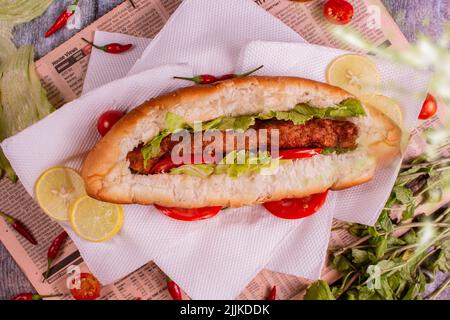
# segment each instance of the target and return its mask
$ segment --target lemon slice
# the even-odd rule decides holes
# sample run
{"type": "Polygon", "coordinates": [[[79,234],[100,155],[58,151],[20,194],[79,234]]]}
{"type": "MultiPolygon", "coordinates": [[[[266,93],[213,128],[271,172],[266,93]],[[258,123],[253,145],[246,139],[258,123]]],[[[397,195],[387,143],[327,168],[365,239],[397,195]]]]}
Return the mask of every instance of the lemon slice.
{"type": "Polygon", "coordinates": [[[374,95],[378,93],[380,82],[380,74],[375,63],[367,57],[355,54],[348,54],[336,58],[329,66],[326,73],[326,78],[328,83],[341,88],[349,92],[358,97],[374,95]]]}
{"type": "Polygon", "coordinates": [[[70,222],[75,232],[83,239],[93,242],[103,242],[110,239],[119,232],[123,224],[124,216],[122,206],[96,200],[87,196],[82,196],[75,201],[71,207],[70,212],[70,222]]]}
{"type": "Polygon", "coordinates": [[[403,114],[399,105],[396,101],[389,97],[381,95],[377,95],[373,96],[367,96],[361,97],[362,102],[376,108],[387,116],[396,124],[400,127],[403,127],[403,114]]]}
{"type": "Polygon", "coordinates": [[[85,194],[84,182],[81,176],[73,169],[65,167],[53,167],[42,173],[35,185],[35,194],[37,202],[45,213],[56,220],[65,221],[69,219],[69,209],[72,203],[79,197],[85,194]]]}

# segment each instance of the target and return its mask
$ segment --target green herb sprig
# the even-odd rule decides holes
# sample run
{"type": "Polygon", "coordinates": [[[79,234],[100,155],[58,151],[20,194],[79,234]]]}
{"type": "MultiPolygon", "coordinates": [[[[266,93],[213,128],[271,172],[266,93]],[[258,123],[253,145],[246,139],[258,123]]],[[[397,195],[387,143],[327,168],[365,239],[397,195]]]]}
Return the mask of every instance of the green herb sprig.
{"type": "Polygon", "coordinates": [[[427,298],[419,295],[425,291],[426,284],[432,282],[436,273],[440,271],[446,273],[450,273],[450,201],[429,215],[417,215],[417,207],[424,202],[440,201],[444,190],[450,187],[450,160],[447,156],[436,160],[429,160],[420,156],[402,166],[391,195],[375,226],[371,227],[357,224],[346,224],[338,228],[344,228],[358,239],[347,247],[332,249],[329,255],[333,266],[343,276],[330,286],[323,280],[314,282],[307,290],[304,299],[309,300],[330,300],[334,299],[347,300],[397,300],[434,299],[450,285],[449,278],[427,298]],[[378,270],[374,278],[373,270],[378,270]],[[400,210],[400,216],[394,216],[400,210]]]}

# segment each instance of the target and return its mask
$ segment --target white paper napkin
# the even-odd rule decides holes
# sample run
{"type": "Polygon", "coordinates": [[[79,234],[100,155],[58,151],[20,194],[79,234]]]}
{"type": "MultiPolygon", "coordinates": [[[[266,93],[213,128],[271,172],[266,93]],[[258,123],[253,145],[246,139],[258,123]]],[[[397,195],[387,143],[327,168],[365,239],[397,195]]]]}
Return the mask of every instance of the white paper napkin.
{"type": "Polygon", "coordinates": [[[199,74],[204,73],[219,74],[232,72],[241,48],[248,42],[254,40],[279,41],[304,41],[298,34],[286,25],[250,0],[184,0],[180,6],[170,18],[161,31],[146,49],[141,58],[129,73],[132,74],[164,64],[185,62],[193,66],[194,73],[199,74]]]}
{"type": "Polygon", "coordinates": [[[112,43],[133,44],[133,47],[128,51],[118,54],[110,54],[100,50],[92,49],[89,62],[89,66],[85,78],[83,86],[83,94],[88,92],[100,86],[118,79],[124,77],[129,71],[150,43],[151,39],[131,36],[123,34],[100,31],[95,31],[94,43],[100,46],[112,43]]]}
{"type": "MultiPolygon", "coordinates": [[[[325,82],[325,72],[329,64],[337,57],[350,52],[331,48],[302,43],[287,43],[256,41],[248,44],[241,52],[237,70],[239,72],[263,64],[265,69],[260,72],[269,75],[289,75],[303,77],[319,81],[325,82]]],[[[388,167],[377,171],[374,179],[370,182],[338,193],[335,217],[341,220],[369,225],[373,225],[387,200],[396,178],[401,160],[400,156],[388,167]]],[[[404,116],[404,126],[407,131],[414,128],[423,102],[426,96],[431,76],[430,72],[421,72],[408,67],[372,57],[380,72],[382,93],[399,102],[404,116]]]]}

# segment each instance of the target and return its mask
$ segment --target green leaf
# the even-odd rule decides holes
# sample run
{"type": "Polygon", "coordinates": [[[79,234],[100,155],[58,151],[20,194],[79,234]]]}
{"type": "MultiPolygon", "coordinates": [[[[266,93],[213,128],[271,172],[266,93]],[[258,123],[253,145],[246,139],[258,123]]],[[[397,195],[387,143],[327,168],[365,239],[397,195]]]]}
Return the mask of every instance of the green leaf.
{"type": "Polygon", "coordinates": [[[171,112],[167,112],[165,118],[165,130],[170,133],[172,133],[178,130],[185,128],[186,124],[184,118],[176,114],[171,112]]]}
{"type": "Polygon", "coordinates": [[[344,272],[355,269],[350,261],[343,255],[338,255],[340,256],[334,256],[332,263],[333,267],[338,271],[340,272],[344,272]]]}
{"type": "Polygon", "coordinates": [[[169,135],[169,131],[163,130],[165,131],[160,132],[160,134],[151,140],[150,143],[146,144],[141,150],[144,160],[144,167],[146,167],[149,159],[151,159],[157,157],[160,153],[160,145],[163,139],[169,135]]]}
{"type": "Polygon", "coordinates": [[[306,117],[310,117],[310,118],[314,117],[319,118],[324,118],[327,114],[328,108],[318,108],[312,107],[307,104],[301,103],[303,104],[299,104],[293,109],[298,113],[303,115],[306,117]]]}
{"type": "Polygon", "coordinates": [[[392,222],[390,218],[387,210],[383,210],[379,217],[376,226],[384,231],[389,232],[393,230],[393,226],[392,222]]]}
{"type": "Polygon", "coordinates": [[[358,293],[357,300],[382,300],[382,299],[376,291],[368,288],[367,286],[361,286],[363,287],[358,287],[359,291],[358,293]]]}
{"type": "Polygon", "coordinates": [[[388,245],[387,237],[385,236],[381,237],[379,237],[376,242],[375,254],[378,259],[382,258],[384,255],[387,249],[387,243],[388,245]]]}
{"type": "Polygon", "coordinates": [[[216,118],[216,119],[206,122],[202,123],[201,126],[197,126],[201,129],[199,130],[195,130],[196,126],[194,124],[194,131],[205,131],[213,129],[217,129],[220,124],[222,120],[221,118],[216,118]]]}
{"type": "Polygon", "coordinates": [[[275,118],[278,120],[292,121],[294,124],[299,125],[306,123],[307,121],[312,119],[314,117],[310,116],[303,115],[294,111],[280,112],[280,111],[275,113],[275,118]]]}
{"type": "Polygon", "coordinates": [[[201,177],[207,177],[213,174],[227,174],[229,177],[234,178],[253,173],[259,173],[263,170],[274,170],[277,166],[291,161],[280,161],[277,159],[272,159],[268,153],[262,153],[255,154],[242,150],[238,152],[234,151],[229,153],[217,164],[199,164],[185,165],[175,168],[170,171],[170,174],[184,174],[201,177]]]}
{"type": "Polygon", "coordinates": [[[393,190],[394,193],[399,202],[403,204],[407,204],[411,203],[414,199],[413,195],[411,190],[405,187],[401,186],[395,186],[393,190]]]}
{"type": "MultiPolygon", "coordinates": [[[[338,104],[339,109],[345,109],[350,115],[351,113],[350,117],[366,116],[366,112],[365,112],[364,108],[359,100],[351,98],[350,98],[343,101],[338,104]]],[[[347,117],[349,116],[344,116],[347,117]]]]}
{"type": "Polygon", "coordinates": [[[335,300],[335,298],[331,291],[329,286],[327,282],[322,280],[318,280],[310,285],[306,291],[306,292],[303,298],[305,300],[335,300]]]}
{"type": "Polygon", "coordinates": [[[247,116],[242,116],[234,118],[236,119],[233,125],[233,129],[236,130],[244,131],[246,130],[255,124],[255,117],[247,116]]]}
{"type": "Polygon", "coordinates": [[[405,241],[408,244],[413,244],[417,243],[418,239],[416,232],[412,229],[405,234],[400,238],[405,241]]]}
{"type": "Polygon", "coordinates": [[[171,168],[170,174],[174,175],[179,174],[184,174],[192,176],[200,177],[201,178],[205,178],[209,176],[214,173],[215,167],[215,165],[209,164],[194,164],[190,165],[183,165],[179,167],[172,169],[171,168]]]}
{"type": "Polygon", "coordinates": [[[377,293],[385,300],[393,300],[394,296],[392,295],[394,294],[392,289],[390,286],[388,281],[386,277],[382,276],[380,279],[381,288],[380,289],[376,289],[377,293]]]}
{"type": "Polygon", "coordinates": [[[352,249],[351,253],[353,258],[352,261],[354,264],[358,264],[359,265],[367,262],[368,260],[369,262],[368,252],[363,250],[357,249],[352,249]]]}
{"type": "Polygon", "coordinates": [[[414,204],[413,203],[409,203],[411,204],[407,205],[406,210],[404,210],[402,216],[402,220],[406,220],[410,219],[414,217],[415,210],[416,208],[414,204]]]}

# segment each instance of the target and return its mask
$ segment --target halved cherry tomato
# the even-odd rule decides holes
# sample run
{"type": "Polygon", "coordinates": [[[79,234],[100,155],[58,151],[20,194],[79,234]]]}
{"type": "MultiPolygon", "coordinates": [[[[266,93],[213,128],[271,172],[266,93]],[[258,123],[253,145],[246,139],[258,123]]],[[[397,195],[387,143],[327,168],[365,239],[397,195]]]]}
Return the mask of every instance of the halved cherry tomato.
{"type": "MultiPolygon", "coordinates": [[[[100,283],[92,274],[88,273],[80,273],[80,285],[79,289],[73,287],[70,291],[75,300],[93,300],[97,299],[100,295],[100,291],[101,287],[100,283]]],[[[75,279],[72,283],[75,284],[75,279]]]]}
{"type": "Polygon", "coordinates": [[[159,160],[155,164],[151,169],[150,172],[151,174],[155,174],[166,173],[170,171],[172,169],[182,165],[183,164],[175,164],[172,160],[170,156],[169,157],[165,157],[159,160]]]}
{"type": "Polygon", "coordinates": [[[267,202],[263,204],[266,209],[274,215],[280,218],[287,219],[297,219],[304,218],[311,215],[316,212],[322,207],[325,202],[328,193],[328,189],[326,192],[311,195],[303,198],[285,199],[278,201],[267,202]]]}
{"type": "Polygon", "coordinates": [[[324,6],[324,15],[326,19],[330,22],[334,24],[344,25],[349,23],[352,19],[354,12],[353,6],[348,2],[344,0],[328,0],[324,6]]]}
{"type": "Polygon", "coordinates": [[[198,208],[189,208],[191,209],[181,208],[165,207],[157,205],[154,205],[157,209],[169,217],[177,220],[188,221],[192,221],[208,219],[213,217],[223,208],[219,206],[210,207],[198,208]]]}
{"type": "Polygon", "coordinates": [[[279,150],[279,155],[280,159],[286,159],[284,160],[294,159],[309,158],[319,154],[322,152],[322,148],[297,148],[293,149],[287,149],[279,150]]]}
{"type": "Polygon", "coordinates": [[[428,94],[423,104],[421,111],[419,115],[419,119],[424,120],[428,119],[435,115],[437,111],[437,103],[435,97],[430,94],[428,94]]]}
{"type": "Polygon", "coordinates": [[[101,136],[105,136],[107,132],[111,129],[113,125],[119,121],[124,115],[124,113],[120,111],[107,111],[100,116],[97,122],[97,129],[101,136]]]}

